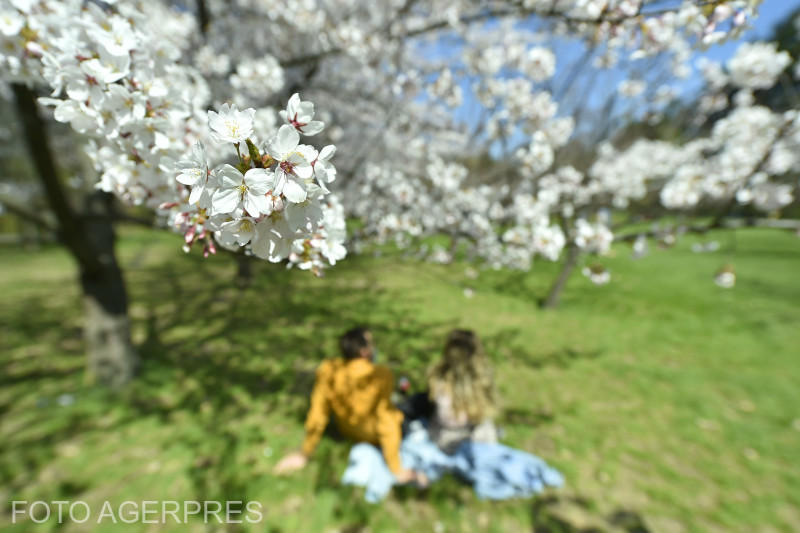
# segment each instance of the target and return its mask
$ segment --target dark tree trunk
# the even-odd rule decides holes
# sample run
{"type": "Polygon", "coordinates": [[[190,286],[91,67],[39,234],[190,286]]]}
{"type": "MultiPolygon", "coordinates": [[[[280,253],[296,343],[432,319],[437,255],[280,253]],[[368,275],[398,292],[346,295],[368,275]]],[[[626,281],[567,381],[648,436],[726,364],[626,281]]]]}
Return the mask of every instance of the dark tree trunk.
{"type": "Polygon", "coordinates": [[[578,262],[580,254],[580,249],[572,243],[568,247],[567,255],[557,278],[552,285],[545,299],[540,306],[545,309],[552,309],[558,306],[561,294],[569,278],[578,262]]]}
{"type": "Polygon", "coordinates": [[[458,235],[453,234],[449,237],[451,238],[450,245],[448,251],[452,258],[455,258],[455,255],[458,249],[459,242],[459,238],[458,235]]]}
{"type": "Polygon", "coordinates": [[[205,39],[210,23],[210,19],[207,5],[205,0],[197,0],[197,6],[196,4],[198,24],[202,36],[205,39]]]}
{"type": "Polygon", "coordinates": [[[254,275],[253,271],[252,258],[247,256],[242,253],[237,253],[235,256],[237,267],[235,282],[239,289],[246,289],[250,287],[252,283],[254,275]]]}
{"type": "Polygon", "coordinates": [[[39,114],[34,93],[25,85],[12,85],[27,145],[49,206],[58,221],[58,239],[70,252],[78,264],[80,281],[84,296],[86,345],[88,358],[87,369],[90,377],[100,383],[114,387],[124,384],[132,378],[139,361],[131,341],[129,320],[127,313],[127,296],[123,278],[114,253],[114,236],[111,224],[111,196],[98,191],[87,198],[87,216],[79,216],[71,207],[59,178],[43,122],[39,114]]]}
{"type": "Polygon", "coordinates": [[[84,330],[88,356],[87,374],[95,381],[112,386],[124,385],[134,377],[139,361],[131,341],[127,293],[121,270],[117,262],[114,249],[115,239],[111,218],[114,200],[112,194],[96,191],[86,198],[86,235],[101,264],[101,268],[96,270],[81,269],[80,277],[84,300],[85,324],[84,330]]]}

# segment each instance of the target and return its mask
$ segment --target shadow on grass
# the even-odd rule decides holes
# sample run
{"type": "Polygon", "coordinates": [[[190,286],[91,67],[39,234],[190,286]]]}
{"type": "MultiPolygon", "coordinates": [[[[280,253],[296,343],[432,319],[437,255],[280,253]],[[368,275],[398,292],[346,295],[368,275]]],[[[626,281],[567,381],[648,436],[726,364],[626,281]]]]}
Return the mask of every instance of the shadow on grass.
{"type": "Polygon", "coordinates": [[[228,401],[226,386],[234,385],[245,390],[250,396],[275,396],[273,403],[282,401],[284,394],[306,398],[313,383],[315,366],[327,356],[335,356],[335,340],[342,331],[357,324],[366,324],[372,329],[382,350],[390,347],[388,361],[408,372],[422,372],[429,361],[428,349],[420,348],[420,339],[438,339],[447,328],[455,326],[455,322],[421,323],[399,306],[388,305],[383,301],[377,310],[378,300],[391,300],[376,287],[354,289],[350,286],[298,286],[297,277],[285,272],[270,272],[258,279],[253,287],[243,292],[231,288],[229,280],[206,285],[201,293],[195,294],[185,288],[194,284],[183,280],[173,268],[162,268],[146,283],[161,297],[150,303],[146,323],[147,338],[139,348],[145,365],[139,382],[149,386],[164,385],[162,376],[177,372],[199,381],[203,393],[185,397],[183,407],[195,407],[201,402],[224,403],[228,401]],[[192,331],[178,340],[164,340],[163,333],[189,326],[192,331]],[[159,302],[180,302],[160,310],[159,302]]]}
{"type": "Polygon", "coordinates": [[[568,347],[545,353],[533,352],[522,346],[519,340],[521,332],[519,328],[509,328],[488,336],[482,336],[482,341],[488,354],[497,358],[499,354],[507,354],[508,358],[533,369],[539,369],[547,367],[555,367],[564,369],[581,360],[592,360],[604,355],[604,351],[599,349],[587,350],[578,350],[568,347]]]}
{"type": "MultiPolygon", "coordinates": [[[[190,450],[191,459],[182,466],[191,484],[192,497],[198,500],[250,500],[255,489],[252,450],[263,448],[264,437],[273,430],[253,421],[253,413],[277,414],[300,425],[306,413],[315,368],[322,359],[336,354],[336,337],[353,325],[366,324],[373,330],[385,360],[422,390],[426,368],[440,352],[446,331],[459,325],[455,320],[425,321],[410,311],[404,294],[381,288],[374,278],[334,277],[321,284],[307,275],[258,264],[253,286],[243,292],[233,287],[232,272],[222,272],[225,265],[190,257],[142,270],[130,269],[127,276],[136,313],[132,312],[134,328],[144,334],[138,348],[143,361],[139,379],[118,394],[81,386],[82,353],[80,347],[55,353],[62,363],[20,366],[6,358],[0,360],[15,371],[2,373],[2,386],[10,389],[0,404],[0,412],[9,413],[17,402],[31,395],[42,380],[50,380],[63,390],[80,389],[78,404],[57,413],[39,412],[31,418],[38,431],[4,437],[3,450],[14,452],[0,461],[0,480],[10,491],[24,490],[54,458],[56,446],[73,438],[119,432],[142,418],[154,418],[162,427],[171,426],[171,444],[190,450]],[[111,422],[99,420],[110,410],[118,412],[111,422]]],[[[64,328],[64,318],[80,302],[67,299],[56,305],[45,297],[29,296],[3,311],[18,342],[36,339],[53,346],[81,335],[72,326],[64,328]]],[[[314,493],[336,492],[334,516],[344,524],[339,530],[360,531],[367,527],[374,508],[363,501],[363,492],[338,485],[350,447],[326,442],[319,448],[314,493]]],[[[567,349],[543,355],[519,349],[518,330],[510,329],[484,338],[488,353],[510,352],[518,362],[537,368],[550,365],[568,366],[580,359],[600,356],[567,349]]],[[[401,487],[390,497],[396,502],[421,501],[455,510],[474,502],[472,490],[454,478],[446,478],[426,491],[401,487]]],[[[500,422],[534,427],[553,421],[553,413],[514,409],[505,411],[500,422]]],[[[82,481],[65,480],[51,490],[57,495],[73,497],[94,489],[82,481]]],[[[34,359],[44,361],[53,354],[43,352],[34,359]]]]}
{"type": "Polygon", "coordinates": [[[517,408],[504,408],[498,421],[500,425],[506,424],[519,425],[523,425],[530,428],[535,428],[544,424],[554,421],[555,417],[552,412],[541,410],[532,410],[517,408]]]}
{"type": "MultiPolygon", "coordinates": [[[[248,478],[235,458],[245,443],[258,441],[263,434],[244,435],[232,423],[220,428],[219,419],[234,420],[250,415],[254,406],[272,413],[280,413],[302,426],[317,365],[322,359],[335,354],[335,338],[348,327],[365,323],[373,330],[380,346],[391,355],[387,359],[412,375],[422,376],[428,361],[424,339],[438,339],[452,323],[422,323],[402,308],[400,298],[391,298],[369,280],[357,282],[309,283],[307,274],[262,268],[252,287],[242,291],[231,287],[231,279],[216,277],[214,269],[201,260],[189,275],[169,265],[145,271],[144,279],[136,283],[137,288],[146,287],[145,297],[137,300],[146,302],[145,339],[139,348],[143,361],[142,372],[127,395],[131,418],[154,415],[167,425],[177,410],[189,415],[198,431],[184,437],[182,443],[196,452],[198,459],[189,471],[198,498],[247,500],[248,478]]],[[[319,471],[315,486],[317,491],[338,487],[349,447],[337,446],[335,456],[318,458],[319,471]]]]}
{"type": "Polygon", "coordinates": [[[650,533],[651,531],[646,525],[641,515],[634,511],[622,509],[618,509],[606,516],[596,511],[592,502],[582,497],[549,495],[536,498],[531,507],[532,533],[650,533]]]}

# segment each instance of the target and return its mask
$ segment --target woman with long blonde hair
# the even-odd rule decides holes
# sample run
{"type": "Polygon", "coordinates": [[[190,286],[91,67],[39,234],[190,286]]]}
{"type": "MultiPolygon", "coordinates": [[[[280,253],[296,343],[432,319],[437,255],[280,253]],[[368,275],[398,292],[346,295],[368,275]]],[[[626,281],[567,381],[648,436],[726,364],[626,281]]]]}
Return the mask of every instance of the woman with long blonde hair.
{"type": "Polygon", "coordinates": [[[497,409],[493,373],[490,363],[476,334],[472,330],[456,329],[448,334],[442,357],[430,370],[428,374],[429,395],[436,408],[429,427],[431,437],[441,449],[448,453],[454,452],[458,445],[465,440],[484,442],[497,442],[497,432],[493,422],[497,409]]]}

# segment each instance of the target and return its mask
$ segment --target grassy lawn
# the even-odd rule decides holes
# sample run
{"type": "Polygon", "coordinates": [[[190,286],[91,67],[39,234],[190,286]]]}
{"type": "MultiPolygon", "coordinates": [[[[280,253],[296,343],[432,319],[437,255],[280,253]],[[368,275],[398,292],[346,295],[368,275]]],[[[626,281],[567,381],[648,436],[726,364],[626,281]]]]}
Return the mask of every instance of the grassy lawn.
{"type": "MultiPolygon", "coordinates": [[[[7,248],[0,251],[0,490],[1,500],[84,500],[97,512],[105,500],[256,500],[263,504],[265,523],[240,530],[285,532],[356,531],[690,531],[797,531],[800,517],[800,239],[786,232],[744,230],[711,235],[723,244],[717,253],[693,254],[688,247],[697,239],[687,237],[672,251],[657,250],[634,262],[626,245],[617,245],[614,256],[601,260],[612,272],[612,284],[596,288],[579,274],[569,281],[560,310],[541,312],[535,303],[554,276],[556,265],[540,262],[529,274],[483,271],[471,280],[464,264],[445,266],[422,264],[394,256],[350,258],[318,280],[305,273],[258,263],[254,287],[240,292],[232,282],[235,266],[228,256],[208,259],[182,254],[177,236],[125,230],[119,249],[131,295],[134,337],[144,361],[141,376],[131,387],[114,394],[84,384],[80,300],[71,259],[56,246],[33,252],[7,248]],[[539,455],[566,474],[566,487],[535,499],[496,503],[477,500],[470,489],[449,478],[424,493],[409,489],[394,492],[382,505],[367,505],[358,490],[338,486],[350,447],[325,437],[310,468],[290,478],[275,478],[269,471],[282,454],[299,446],[313,371],[322,358],[335,354],[335,336],[358,322],[373,326],[383,361],[421,387],[425,368],[436,357],[448,329],[458,326],[477,329],[496,364],[503,407],[504,442],[539,455]],[[720,289],[711,282],[715,270],[728,261],[735,265],[739,281],[733,290],[720,289]]],[[[92,524],[64,524],[63,531],[175,531],[179,526],[92,524]]],[[[56,522],[11,524],[10,504],[0,509],[0,527],[5,531],[57,530],[56,522]]],[[[197,519],[180,530],[206,531],[197,519]]]]}

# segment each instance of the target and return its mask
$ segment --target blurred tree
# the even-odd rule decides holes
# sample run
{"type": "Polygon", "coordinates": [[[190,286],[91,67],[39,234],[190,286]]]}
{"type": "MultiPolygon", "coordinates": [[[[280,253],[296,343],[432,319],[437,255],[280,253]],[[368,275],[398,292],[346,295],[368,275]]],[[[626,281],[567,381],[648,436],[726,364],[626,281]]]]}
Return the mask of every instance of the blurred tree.
{"type": "Polygon", "coordinates": [[[779,50],[784,50],[790,54],[792,61],[787,67],[779,83],[770,89],[757,93],[756,98],[759,103],[776,110],[795,109],[800,107],[800,76],[793,75],[800,64],[800,8],[798,8],[776,25],[768,40],[777,43],[779,50]]]}
{"type": "Polygon", "coordinates": [[[70,201],[54,159],[45,125],[39,114],[34,92],[23,84],[13,84],[12,88],[27,147],[46,200],[56,219],[55,229],[59,240],[74,258],[78,266],[85,311],[85,332],[88,360],[88,372],[91,378],[105,385],[118,386],[127,382],[134,376],[138,363],[138,357],[131,342],[127,295],[124,280],[114,253],[114,234],[111,222],[113,214],[113,196],[96,189],[86,196],[83,211],[76,210],[70,201]]]}

